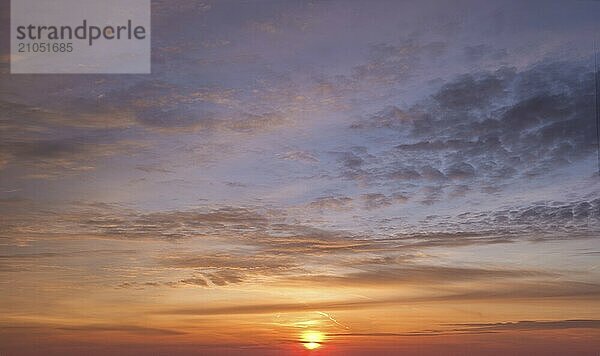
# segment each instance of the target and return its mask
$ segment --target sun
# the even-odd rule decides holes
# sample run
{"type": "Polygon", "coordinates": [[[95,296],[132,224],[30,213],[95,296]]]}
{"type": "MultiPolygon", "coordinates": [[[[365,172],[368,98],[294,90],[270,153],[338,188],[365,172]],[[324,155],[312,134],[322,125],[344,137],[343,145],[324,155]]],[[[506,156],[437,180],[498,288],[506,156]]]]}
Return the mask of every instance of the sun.
{"type": "Polygon", "coordinates": [[[304,347],[310,350],[316,349],[317,348],[321,346],[319,343],[313,342],[306,342],[302,345],[304,345],[304,347]]]}
{"type": "Polygon", "coordinates": [[[304,347],[310,350],[313,350],[320,347],[322,344],[324,340],[324,334],[320,332],[316,331],[306,331],[302,333],[300,341],[302,342],[304,347]]]}

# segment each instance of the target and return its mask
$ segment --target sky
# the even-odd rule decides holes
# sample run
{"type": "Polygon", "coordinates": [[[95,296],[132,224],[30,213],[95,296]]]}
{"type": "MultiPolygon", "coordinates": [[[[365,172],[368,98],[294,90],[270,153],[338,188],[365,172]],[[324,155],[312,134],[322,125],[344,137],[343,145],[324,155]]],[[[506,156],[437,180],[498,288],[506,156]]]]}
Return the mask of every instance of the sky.
{"type": "MultiPolygon", "coordinates": [[[[600,1],[585,1],[219,1],[152,0],[152,75],[10,75],[8,25],[0,28],[0,355],[143,355],[147,354],[310,355],[400,354],[405,355],[596,355],[600,350],[600,198],[594,114],[594,40],[599,34],[600,1]]],[[[10,2],[1,0],[1,24],[8,24],[10,2]]]]}

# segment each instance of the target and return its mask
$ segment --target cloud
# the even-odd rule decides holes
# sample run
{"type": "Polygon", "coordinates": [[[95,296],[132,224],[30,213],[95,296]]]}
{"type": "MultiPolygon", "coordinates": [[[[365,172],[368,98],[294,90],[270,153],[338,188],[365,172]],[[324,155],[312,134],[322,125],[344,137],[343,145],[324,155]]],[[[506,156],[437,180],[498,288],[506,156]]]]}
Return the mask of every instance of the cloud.
{"type": "Polygon", "coordinates": [[[523,321],[499,323],[476,323],[454,324],[448,324],[447,326],[459,328],[417,331],[401,333],[389,333],[385,332],[375,333],[362,333],[358,332],[336,333],[329,333],[328,336],[333,337],[399,337],[422,336],[457,335],[491,333],[518,331],[534,331],[557,330],[582,329],[596,329],[600,328],[600,320],[593,320],[578,319],[574,320],[538,321],[523,321]]]}
{"type": "Polygon", "coordinates": [[[117,324],[86,324],[88,325],[68,326],[60,326],[56,329],[67,331],[84,332],[92,332],[123,333],[145,335],[154,335],[158,336],[163,335],[182,335],[187,333],[179,331],[168,329],[153,328],[141,326],[117,324]]]}
{"type": "Polygon", "coordinates": [[[269,131],[275,128],[280,127],[289,122],[283,115],[273,112],[266,112],[268,113],[256,114],[246,114],[242,116],[242,119],[236,120],[228,120],[221,123],[219,127],[237,132],[252,133],[269,131]]]}
{"type": "Polygon", "coordinates": [[[458,216],[465,225],[480,226],[487,224],[494,226],[498,229],[512,230],[524,236],[536,236],[537,239],[560,238],[565,235],[575,236],[582,234],[591,237],[598,230],[595,226],[600,217],[600,198],[590,198],[592,199],[569,202],[552,201],[548,202],[539,202],[526,205],[498,209],[494,211],[476,212],[469,212],[463,213],[458,216]]]}
{"type": "Polygon", "coordinates": [[[383,194],[379,193],[369,193],[361,195],[362,200],[364,201],[365,209],[370,210],[382,208],[390,206],[396,203],[405,203],[408,199],[407,197],[399,193],[395,193],[391,196],[387,196],[383,194]]]}
{"type": "Polygon", "coordinates": [[[484,44],[480,44],[478,45],[467,46],[463,48],[465,58],[469,61],[476,62],[489,59],[494,60],[499,60],[507,57],[507,53],[506,49],[496,49],[490,45],[484,44]]]}
{"type": "Polygon", "coordinates": [[[184,279],[179,281],[179,283],[186,284],[186,285],[205,286],[205,287],[208,286],[208,283],[206,279],[201,277],[191,277],[193,278],[184,279]]]}
{"type": "Polygon", "coordinates": [[[423,58],[434,57],[441,56],[446,50],[446,43],[437,41],[423,44],[411,39],[407,39],[396,45],[384,43],[375,44],[370,46],[368,63],[353,67],[353,72],[352,79],[358,82],[371,82],[383,84],[389,84],[406,79],[410,76],[423,58]]]}
{"type": "Polygon", "coordinates": [[[319,162],[319,161],[318,157],[313,154],[309,152],[303,151],[290,151],[279,155],[280,158],[286,160],[301,161],[299,162],[312,163],[319,162]]]}
{"type": "Polygon", "coordinates": [[[54,178],[65,175],[95,169],[98,162],[102,159],[128,153],[137,152],[146,146],[142,141],[116,139],[88,136],[86,137],[68,137],[48,140],[31,138],[21,139],[6,139],[0,146],[0,156],[5,157],[4,165],[5,169],[10,165],[28,169],[30,173],[26,176],[34,178],[54,178]]]}
{"type": "Polygon", "coordinates": [[[85,251],[77,251],[67,252],[63,251],[57,252],[44,252],[36,253],[0,255],[0,260],[22,260],[52,258],[60,258],[81,257],[98,256],[107,255],[111,256],[123,254],[124,255],[130,255],[135,254],[136,251],[132,250],[89,250],[85,251]]]}
{"type": "Polygon", "coordinates": [[[127,119],[120,115],[111,112],[99,113],[94,111],[95,107],[88,108],[80,107],[81,112],[61,112],[49,107],[47,108],[0,99],[0,106],[4,113],[0,119],[0,126],[3,130],[0,134],[0,169],[23,168],[29,170],[29,176],[51,177],[93,169],[97,161],[103,158],[140,150],[144,142],[137,139],[128,139],[114,136],[110,131],[114,129],[127,126],[127,119]]]}
{"type": "Polygon", "coordinates": [[[121,333],[137,335],[156,336],[162,336],[183,335],[188,333],[172,329],[156,328],[136,325],[103,323],[89,324],[66,325],[47,323],[49,324],[39,324],[21,324],[6,326],[0,326],[0,329],[4,331],[11,331],[19,329],[29,330],[29,332],[42,331],[40,332],[58,331],[81,332],[112,333],[121,333]]]}
{"type": "MultiPolygon", "coordinates": [[[[554,170],[580,162],[594,152],[594,130],[592,97],[593,89],[593,73],[574,62],[553,62],[538,64],[522,70],[503,68],[493,71],[461,75],[444,84],[428,97],[413,105],[405,108],[389,106],[367,118],[353,123],[349,129],[369,132],[376,137],[383,135],[381,130],[394,131],[398,138],[395,145],[390,140],[377,142],[378,154],[351,150],[339,154],[341,176],[370,186],[399,187],[414,192],[429,181],[436,182],[441,189],[469,180],[472,192],[497,193],[513,183],[536,176],[543,176],[554,170]]],[[[458,197],[464,194],[449,193],[425,197],[423,201],[431,204],[447,197],[458,197]]]]}
{"type": "Polygon", "coordinates": [[[448,168],[445,175],[450,179],[463,180],[473,178],[475,175],[475,170],[473,166],[465,162],[461,162],[453,165],[448,168]]]}
{"type": "Polygon", "coordinates": [[[449,325],[460,327],[457,331],[521,331],[546,330],[584,329],[600,329],[600,320],[578,319],[572,320],[544,321],[522,321],[514,322],[492,323],[476,323],[454,324],[449,325]]]}
{"type": "MultiPolygon", "coordinates": [[[[377,232],[325,229],[291,222],[286,211],[251,207],[208,207],[179,211],[145,212],[108,204],[76,203],[71,210],[56,211],[41,209],[26,201],[0,201],[0,208],[5,211],[1,236],[8,245],[24,244],[24,236],[34,241],[40,237],[81,241],[90,240],[161,243],[168,248],[151,256],[140,268],[150,273],[134,278],[123,277],[114,284],[122,288],[217,288],[232,285],[263,283],[295,287],[307,284],[364,288],[386,288],[391,286],[436,287],[447,300],[535,298],[596,295],[599,289],[596,285],[564,280],[559,283],[552,280],[563,277],[560,273],[499,267],[444,265],[422,256],[428,249],[437,248],[449,249],[466,246],[563,239],[590,238],[597,235],[600,201],[596,199],[570,202],[550,202],[508,207],[498,210],[465,212],[452,216],[428,216],[419,226],[419,231],[392,229],[377,232]],[[460,290],[457,286],[474,281],[480,284],[494,283],[502,288],[483,289],[471,288],[460,290]],[[191,248],[185,251],[174,248],[183,242],[191,248]],[[167,276],[160,271],[170,271],[167,276]]],[[[115,253],[98,250],[96,254],[75,251],[59,255],[51,251],[0,256],[0,270],[16,272],[34,270],[42,259],[109,256],[124,262],[127,256],[120,257],[115,253]]],[[[399,196],[383,195],[364,196],[371,209],[382,209],[401,201],[399,196]]],[[[339,209],[339,197],[317,200],[319,209],[330,208],[339,209]]]]}
{"type": "Polygon", "coordinates": [[[316,209],[322,210],[326,210],[343,211],[352,209],[352,205],[353,199],[349,197],[343,196],[338,197],[334,196],[327,196],[325,197],[320,197],[310,203],[310,207],[316,209]]]}
{"type": "Polygon", "coordinates": [[[233,306],[205,308],[201,309],[191,308],[187,308],[168,310],[157,312],[158,314],[177,315],[201,315],[205,316],[212,315],[234,315],[257,314],[271,314],[289,312],[316,311],[323,310],[349,310],[379,303],[371,301],[349,301],[347,302],[334,302],[312,303],[283,303],[261,304],[252,304],[233,306]]]}
{"type": "Polygon", "coordinates": [[[366,269],[364,271],[333,275],[313,275],[287,278],[286,281],[295,282],[339,286],[358,286],[383,287],[393,285],[436,285],[440,287],[449,283],[481,280],[488,281],[499,279],[543,278],[556,277],[553,273],[539,271],[492,269],[461,267],[439,266],[415,265],[407,263],[401,266],[394,266],[394,264],[358,266],[357,269],[366,269]]]}
{"type": "Polygon", "coordinates": [[[162,310],[155,312],[158,314],[196,316],[268,314],[346,310],[360,310],[388,306],[430,302],[475,301],[486,302],[551,299],[565,298],[571,300],[575,298],[594,299],[600,296],[600,285],[576,282],[562,281],[561,282],[527,283],[496,283],[488,287],[494,286],[495,290],[488,289],[452,292],[437,294],[424,295],[416,297],[396,297],[384,299],[368,299],[323,301],[310,303],[292,302],[235,305],[199,308],[193,307],[162,310]]]}
{"type": "MultiPolygon", "coordinates": [[[[433,247],[504,243],[520,240],[540,241],[549,239],[576,238],[589,238],[595,236],[600,218],[600,198],[592,195],[586,199],[571,201],[545,201],[526,204],[507,206],[492,210],[469,210],[451,215],[431,215],[420,221],[417,229],[408,223],[402,232],[392,230],[373,236],[371,232],[319,228],[308,224],[290,223],[287,219],[288,211],[253,207],[209,206],[186,210],[147,212],[128,209],[115,205],[79,203],[59,212],[49,211],[26,200],[12,199],[0,202],[0,210],[4,212],[3,235],[7,238],[19,238],[23,226],[27,226],[30,233],[55,234],[65,236],[84,236],[107,239],[128,240],[159,240],[171,242],[193,239],[227,239],[235,235],[235,244],[258,247],[264,252],[279,255],[271,261],[278,265],[285,265],[284,252],[315,256],[332,252],[403,251],[433,247]]],[[[236,253],[204,254],[205,259],[185,255],[173,256],[169,263],[208,267],[213,263],[218,267],[241,256],[236,253]]],[[[389,195],[370,193],[360,197],[368,209],[378,209],[407,202],[407,197],[398,193],[389,195]]],[[[319,198],[308,206],[317,209],[336,209],[344,211],[355,201],[348,197],[331,196],[319,198]]],[[[268,262],[268,255],[257,253],[251,263],[241,258],[239,264],[248,263],[247,267],[268,262]]],[[[433,188],[428,194],[437,194],[433,188]]]]}
{"type": "Polygon", "coordinates": [[[211,273],[206,273],[205,275],[207,279],[211,281],[211,283],[217,286],[224,286],[230,284],[234,284],[241,283],[244,279],[244,275],[238,272],[230,270],[221,270],[223,271],[218,271],[211,273]]]}
{"type": "Polygon", "coordinates": [[[242,254],[237,255],[221,254],[216,255],[205,255],[199,256],[187,255],[168,256],[162,259],[162,264],[167,267],[175,268],[194,269],[223,269],[218,273],[209,273],[208,278],[212,281],[213,277],[216,280],[237,280],[239,276],[234,272],[237,270],[242,271],[246,270],[255,272],[260,271],[287,270],[290,266],[290,258],[265,255],[265,254],[250,256],[242,254]]]}
{"type": "Polygon", "coordinates": [[[491,73],[484,73],[476,75],[468,74],[463,75],[451,82],[442,86],[432,97],[442,111],[446,111],[452,115],[458,112],[462,111],[466,112],[477,109],[484,108],[503,95],[507,89],[508,82],[515,75],[514,70],[508,69],[504,69],[491,73]]]}

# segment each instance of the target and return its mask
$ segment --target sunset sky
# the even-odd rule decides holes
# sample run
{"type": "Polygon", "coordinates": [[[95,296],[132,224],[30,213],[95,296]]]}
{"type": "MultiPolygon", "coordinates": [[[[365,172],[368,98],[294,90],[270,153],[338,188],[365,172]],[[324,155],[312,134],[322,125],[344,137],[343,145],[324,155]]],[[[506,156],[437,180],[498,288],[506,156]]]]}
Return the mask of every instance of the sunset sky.
{"type": "Polygon", "coordinates": [[[594,114],[594,38],[600,39],[600,1],[232,1],[152,0],[152,75],[9,75],[9,0],[0,0],[0,355],[219,355],[351,355],[374,354],[421,355],[599,355],[600,346],[600,196],[594,114]]]}

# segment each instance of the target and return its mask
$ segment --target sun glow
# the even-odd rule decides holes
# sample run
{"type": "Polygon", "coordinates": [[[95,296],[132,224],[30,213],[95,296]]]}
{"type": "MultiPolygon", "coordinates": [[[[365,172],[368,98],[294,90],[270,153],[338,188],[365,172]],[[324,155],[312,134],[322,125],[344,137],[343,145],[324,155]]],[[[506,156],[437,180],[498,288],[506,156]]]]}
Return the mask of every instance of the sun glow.
{"type": "Polygon", "coordinates": [[[310,350],[316,349],[316,348],[320,347],[324,340],[324,334],[320,332],[316,331],[307,331],[301,334],[301,343],[302,341],[304,347],[310,350]]]}

